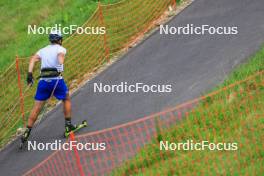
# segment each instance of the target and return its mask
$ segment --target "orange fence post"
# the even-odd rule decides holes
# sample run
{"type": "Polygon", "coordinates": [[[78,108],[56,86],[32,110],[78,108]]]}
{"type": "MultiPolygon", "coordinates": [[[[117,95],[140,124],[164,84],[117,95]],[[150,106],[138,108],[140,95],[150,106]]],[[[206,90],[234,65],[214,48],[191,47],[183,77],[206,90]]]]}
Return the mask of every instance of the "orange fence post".
{"type": "MultiPolygon", "coordinates": [[[[81,176],[85,176],[82,166],[80,161],[80,157],[76,147],[73,147],[76,160],[76,163],[79,170],[81,176]]],[[[75,139],[74,133],[70,133],[70,141],[74,141],[75,139]]]]}
{"type": "MultiPolygon", "coordinates": [[[[108,62],[110,61],[109,54],[109,48],[107,42],[107,34],[105,31],[104,38],[104,44],[105,52],[105,56],[108,62]]],[[[98,4],[99,16],[100,20],[100,24],[105,27],[104,18],[101,5],[99,0],[98,4]]]]}
{"type": "Polygon", "coordinates": [[[20,101],[20,109],[21,113],[24,126],[25,128],[26,124],[25,118],[24,107],[24,98],[22,90],[21,75],[19,67],[19,59],[17,55],[16,58],[16,68],[17,72],[18,84],[19,91],[20,101]]]}
{"type": "Polygon", "coordinates": [[[172,0],[172,3],[173,7],[176,7],[176,0],[172,0]]]}

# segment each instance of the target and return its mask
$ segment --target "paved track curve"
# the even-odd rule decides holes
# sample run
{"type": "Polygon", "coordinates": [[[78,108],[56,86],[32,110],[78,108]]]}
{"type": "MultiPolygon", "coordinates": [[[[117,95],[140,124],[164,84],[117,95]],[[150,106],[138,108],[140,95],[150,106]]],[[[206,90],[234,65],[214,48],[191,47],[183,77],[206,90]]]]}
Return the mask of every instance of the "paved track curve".
{"type": "MultiPolygon", "coordinates": [[[[83,119],[87,119],[91,126],[86,131],[95,131],[138,119],[144,116],[160,111],[169,106],[174,106],[187,100],[197,97],[222,81],[229,72],[237,65],[242,62],[252,54],[259,49],[264,40],[264,0],[196,0],[180,14],[172,19],[168,24],[170,26],[185,26],[186,24],[203,25],[232,26],[237,26],[239,31],[239,35],[160,35],[158,31],[152,35],[145,41],[136,47],[132,49],[123,57],[83,87],[72,96],[74,121],[80,121],[83,119]],[[93,93],[93,83],[98,83],[100,82],[107,84],[117,84],[121,82],[135,83],[140,82],[147,84],[172,84],[172,92],[160,94],[152,93],[93,93]]],[[[21,175],[47,157],[52,152],[48,151],[24,151],[22,152],[17,149],[18,141],[15,141],[11,144],[0,153],[0,175],[6,176],[7,175],[12,176],[21,175]]],[[[63,116],[60,106],[50,113],[48,118],[43,121],[34,132],[33,139],[42,142],[54,141],[54,139],[60,138],[64,128],[64,123],[63,116]]]]}

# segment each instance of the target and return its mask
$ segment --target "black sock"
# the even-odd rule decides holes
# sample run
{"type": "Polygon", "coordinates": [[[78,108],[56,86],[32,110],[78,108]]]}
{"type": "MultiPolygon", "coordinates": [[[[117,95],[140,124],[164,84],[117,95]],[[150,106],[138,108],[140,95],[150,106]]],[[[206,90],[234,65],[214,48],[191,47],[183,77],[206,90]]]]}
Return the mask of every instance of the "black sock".
{"type": "Polygon", "coordinates": [[[28,126],[27,127],[27,128],[29,132],[30,133],[32,129],[32,127],[28,126]]]}
{"type": "Polygon", "coordinates": [[[65,126],[70,126],[71,124],[71,118],[65,118],[65,126]]]}

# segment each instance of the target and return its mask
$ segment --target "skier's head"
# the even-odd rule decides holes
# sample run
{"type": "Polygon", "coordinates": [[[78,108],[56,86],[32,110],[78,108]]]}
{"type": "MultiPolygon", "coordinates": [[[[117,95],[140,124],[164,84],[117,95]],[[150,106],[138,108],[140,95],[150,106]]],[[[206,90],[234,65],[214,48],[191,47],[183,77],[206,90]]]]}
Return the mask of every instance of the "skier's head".
{"type": "Polygon", "coordinates": [[[61,46],[63,37],[60,31],[58,30],[54,30],[50,32],[49,37],[49,41],[53,44],[60,44],[61,46]]]}

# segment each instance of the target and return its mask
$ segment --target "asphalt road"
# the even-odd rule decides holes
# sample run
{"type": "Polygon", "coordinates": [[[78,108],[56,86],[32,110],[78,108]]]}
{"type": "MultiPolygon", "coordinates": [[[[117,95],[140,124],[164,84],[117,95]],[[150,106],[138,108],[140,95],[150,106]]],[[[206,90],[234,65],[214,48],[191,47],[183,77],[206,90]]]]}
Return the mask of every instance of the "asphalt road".
{"type": "MultiPolygon", "coordinates": [[[[235,66],[244,61],[252,54],[259,49],[264,40],[264,0],[197,0],[167,24],[170,26],[184,26],[187,24],[193,24],[197,26],[205,25],[226,26],[237,26],[239,33],[234,35],[160,35],[158,31],[141,44],[131,50],[123,57],[87,84],[72,96],[73,110],[73,117],[75,122],[85,119],[89,122],[90,126],[86,131],[93,131],[103,129],[134,120],[159,111],[170,106],[174,106],[185,101],[199,96],[221,82],[225,77],[235,66]],[[135,83],[140,82],[146,84],[172,84],[172,93],[93,93],[93,83],[100,83],[107,84],[118,84],[121,82],[135,83]]],[[[0,175],[10,175],[11,176],[20,175],[34,166],[48,156],[52,152],[48,151],[20,151],[17,149],[18,141],[15,141],[0,153],[0,175]]],[[[61,137],[64,129],[64,123],[62,111],[60,106],[50,113],[48,118],[35,129],[32,139],[41,142],[48,142],[61,137]]]]}

